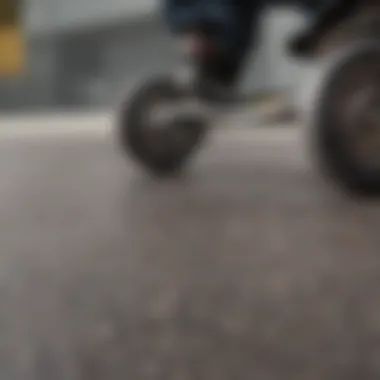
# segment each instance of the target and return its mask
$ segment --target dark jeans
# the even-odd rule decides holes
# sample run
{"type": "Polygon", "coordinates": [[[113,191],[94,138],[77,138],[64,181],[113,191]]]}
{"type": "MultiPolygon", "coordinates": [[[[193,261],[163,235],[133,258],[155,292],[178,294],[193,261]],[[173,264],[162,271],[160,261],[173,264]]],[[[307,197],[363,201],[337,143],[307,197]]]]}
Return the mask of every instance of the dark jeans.
{"type": "Polygon", "coordinates": [[[334,0],[207,0],[164,0],[164,11],[168,25],[174,33],[185,33],[194,29],[203,28],[205,32],[220,48],[221,54],[212,60],[208,60],[201,65],[206,75],[226,84],[234,83],[238,78],[248,52],[255,48],[257,42],[259,21],[261,15],[266,6],[279,5],[286,5],[298,7],[308,15],[312,23],[334,0]]]}

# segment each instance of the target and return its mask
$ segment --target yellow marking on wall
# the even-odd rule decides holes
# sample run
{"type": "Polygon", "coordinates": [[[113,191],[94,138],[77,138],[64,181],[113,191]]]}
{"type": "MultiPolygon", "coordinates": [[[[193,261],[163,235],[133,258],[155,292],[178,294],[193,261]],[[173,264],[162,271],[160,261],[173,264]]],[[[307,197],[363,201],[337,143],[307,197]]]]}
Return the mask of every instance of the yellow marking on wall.
{"type": "Polygon", "coordinates": [[[18,27],[12,26],[0,26],[0,76],[3,77],[13,76],[21,74],[24,70],[25,62],[25,49],[23,37],[21,32],[18,27]]]}
{"type": "Polygon", "coordinates": [[[0,0],[0,77],[11,77],[19,75],[24,71],[25,65],[25,43],[19,18],[20,12],[20,2],[17,0],[0,0]]]}

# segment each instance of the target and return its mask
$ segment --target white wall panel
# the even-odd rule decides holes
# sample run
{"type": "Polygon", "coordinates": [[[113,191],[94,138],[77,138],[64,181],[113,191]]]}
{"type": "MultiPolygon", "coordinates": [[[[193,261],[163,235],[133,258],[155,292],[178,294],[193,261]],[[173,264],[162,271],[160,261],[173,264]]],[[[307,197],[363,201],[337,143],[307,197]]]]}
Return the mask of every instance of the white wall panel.
{"type": "Polygon", "coordinates": [[[27,28],[32,34],[48,34],[54,32],[64,31],[88,26],[92,26],[103,23],[108,23],[116,20],[133,18],[152,13],[156,11],[159,3],[158,0],[28,0],[25,12],[25,20],[27,28]]]}

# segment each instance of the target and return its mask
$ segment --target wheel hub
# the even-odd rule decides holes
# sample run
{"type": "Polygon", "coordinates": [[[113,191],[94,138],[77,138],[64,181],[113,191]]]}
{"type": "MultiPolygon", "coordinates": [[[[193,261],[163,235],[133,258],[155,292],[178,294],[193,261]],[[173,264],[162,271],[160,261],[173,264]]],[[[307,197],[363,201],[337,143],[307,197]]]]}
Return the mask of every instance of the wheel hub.
{"type": "Polygon", "coordinates": [[[188,98],[179,98],[177,99],[159,99],[152,101],[151,106],[147,108],[144,125],[144,138],[150,148],[149,149],[159,155],[173,154],[173,152],[180,152],[186,150],[193,145],[194,135],[198,135],[200,126],[203,125],[207,116],[207,111],[196,99],[188,98]]]}

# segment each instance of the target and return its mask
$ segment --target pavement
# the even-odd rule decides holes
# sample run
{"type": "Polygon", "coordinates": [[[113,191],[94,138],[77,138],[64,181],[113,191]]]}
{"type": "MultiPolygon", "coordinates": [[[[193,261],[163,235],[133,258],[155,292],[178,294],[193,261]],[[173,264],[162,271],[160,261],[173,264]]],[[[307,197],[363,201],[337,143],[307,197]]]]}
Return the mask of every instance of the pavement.
{"type": "Polygon", "coordinates": [[[38,120],[15,118],[2,124],[0,136],[0,379],[35,380],[69,379],[198,380],[321,380],[380,379],[380,240],[379,233],[380,207],[376,201],[356,201],[345,196],[324,181],[312,167],[301,127],[258,129],[217,129],[184,176],[175,180],[158,182],[146,176],[120,153],[112,133],[112,124],[107,117],[91,122],[78,119],[74,125],[58,117],[38,120]]]}

